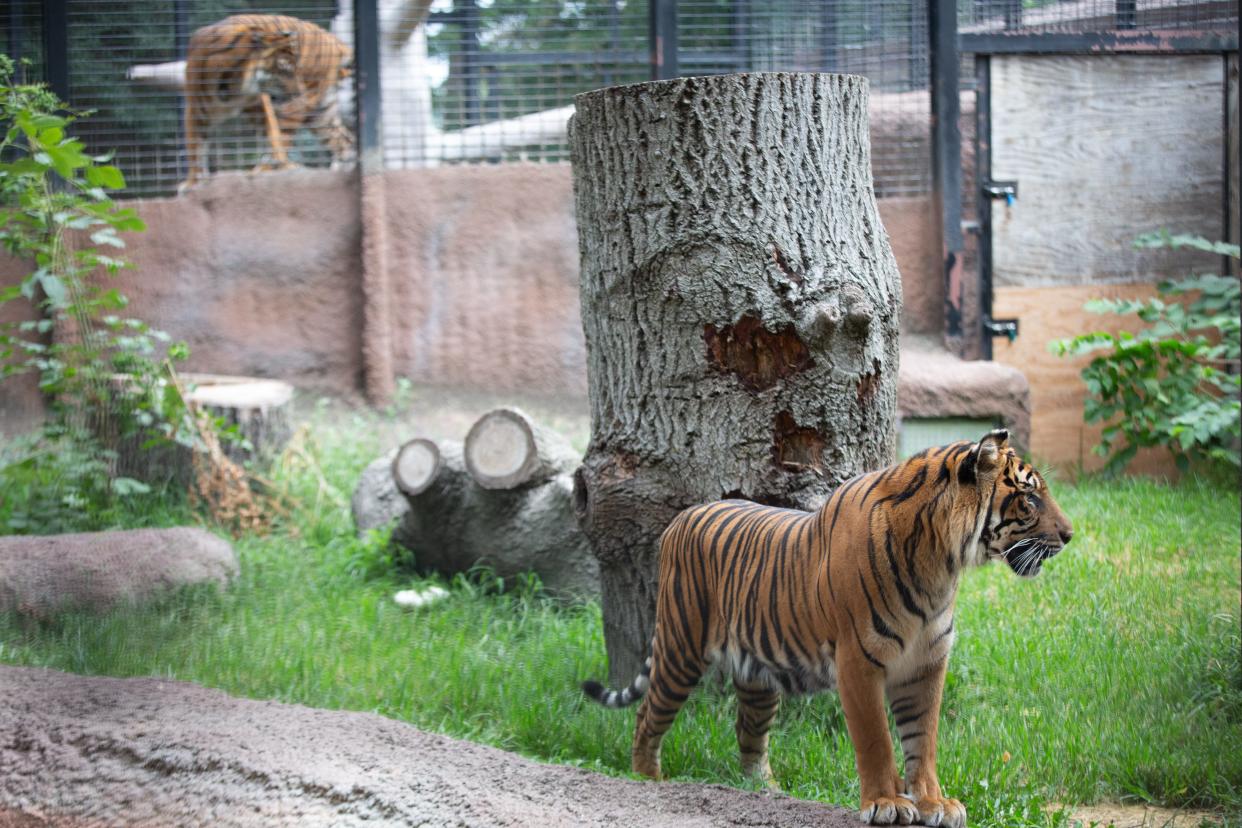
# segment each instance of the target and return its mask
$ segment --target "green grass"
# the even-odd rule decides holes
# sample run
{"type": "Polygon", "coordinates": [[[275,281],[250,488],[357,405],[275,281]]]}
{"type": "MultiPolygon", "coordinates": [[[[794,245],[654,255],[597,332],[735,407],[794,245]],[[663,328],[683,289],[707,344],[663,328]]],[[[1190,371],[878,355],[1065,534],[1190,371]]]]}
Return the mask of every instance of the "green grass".
{"type": "MultiPolygon", "coordinates": [[[[1129,800],[1214,809],[1228,824],[1242,823],[1242,670],[1239,666],[1239,504],[1237,491],[1202,484],[1087,480],[1053,489],[1075,524],[1076,540],[1033,581],[1021,581],[999,566],[968,574],[959,598],[959,642],[951,660],[940,738],[940,773],[947,791],[966,802],[974,826],[1052,825],[1065,820],[1042,810],[1047,804],[1129,800]]],[[[318,455],[335,494],[306,473],[293,470],[285,479],[302,504],[292,523],[268,537],[239,540],[242,577],[228,593],[192,590],[151,608],[122,610],[102,620],[72,614],[46,623],[0,617],[0,661],[94,674],[169,676],[255,697],[380,713],[430,729],[612,774],[627,774],[633,711],[608,711],[583,701],[576,683],[607,672],[598,607],[554,605],[526,587],[501,594],[485,580],[457,580],[451,600],[416,612],[401,611],[390,597],[412,579],[393,572],[381,542],[354,540],[348,515],[332,501],[349,493],[358,472],[379,450],[364,419],[319,432],[318,455]]],[[[851,747],[835,695],[786,701],[773,736],[772,765],[786,792],[856,808],[858,791],[851,747]]],[[[674,778],[745,786],[736,763],[732,698],[710,686],[695,694],[665,743],[664,768],[674,778]]],[[[154,513],[135,502],[146,526],[185,521],[185,508],[162,500],[154,513]]]]}

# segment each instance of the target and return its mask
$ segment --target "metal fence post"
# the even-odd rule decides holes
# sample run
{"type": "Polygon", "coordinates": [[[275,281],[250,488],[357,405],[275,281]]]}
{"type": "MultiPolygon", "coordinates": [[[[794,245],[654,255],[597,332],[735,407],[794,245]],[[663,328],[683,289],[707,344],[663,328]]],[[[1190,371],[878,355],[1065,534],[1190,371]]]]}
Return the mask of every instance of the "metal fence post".
{"type": "Polygon", "coordinates": [[[966,297],[963,264],[964,240],[961,224],[961,191],[962,187],[959,83],[960,57],[957,42],[957,16],[956,0],[928,0],[929,58],[931,95],[933,163],[933,197],[941,218],[942,256],[944,280],[944,337],[951,350],[961,353],[966,342],[963,335],[966,297]]]}
{"type": "Polygon", "coordinates": [[[650,57],[653,80],[671,79],[679,76],[678,57],[678,28],[676,0],[649,0],[649,35],[650,57]]]}
{"type": "Polygon", "coordinates": [[[62,100],[68,102],[70,91],[70,85],[67,0],[42,0],[42,31],[43,35],[45,80],[51,90],[62,100]]]}
{"type": "Polygon", "coordinates": [[[377,0],[355,0],[353,11],[354,17],[355,107],[359,165],[365,171],[383,168],[381,136],[381,93],[379,31],[377,0]]]}
{"type": "Polygon", "coordinates": [[[389,314],[391,287],[388,258],[386,198],[381,121],[380,37],[377,0],[354,0],[354,33],[358,162],[357,182],[359,198],[362,307],[362,356],[364,392],[372,404],[383,404],[391,399],[395,386],[391,341],[391,320],[389,314]]]}

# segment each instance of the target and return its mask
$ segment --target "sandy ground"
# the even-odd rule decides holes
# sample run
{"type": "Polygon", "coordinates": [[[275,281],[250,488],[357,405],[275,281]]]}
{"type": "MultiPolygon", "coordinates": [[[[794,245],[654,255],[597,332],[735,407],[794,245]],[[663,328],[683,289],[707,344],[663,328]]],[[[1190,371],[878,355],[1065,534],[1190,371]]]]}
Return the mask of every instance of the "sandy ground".
{"type": "Polygon", "coordinates": [[[1198,810],[1176,810],[1146,805],[1104,804],[1089,806],[1070,806],[1071,820],[1082,828],[1200,828],[1204,826],[1216,826],[1224,824],[1219,814],[1198,810]]]}
{"type": "Polygon", "coordinates": [[[581,769],[541,764],[497,749],[427,733],[378,715],[326,710],[239,698],[188,683],[148,678],[120,679],[81,676],[36,668],[0,667],[0,825],[145,826],[353,825],[486,826],[819,826],[833,828],[857,825],[856,812],[804,801],[701,784],[657,783],[612,778],[581,769]]]}

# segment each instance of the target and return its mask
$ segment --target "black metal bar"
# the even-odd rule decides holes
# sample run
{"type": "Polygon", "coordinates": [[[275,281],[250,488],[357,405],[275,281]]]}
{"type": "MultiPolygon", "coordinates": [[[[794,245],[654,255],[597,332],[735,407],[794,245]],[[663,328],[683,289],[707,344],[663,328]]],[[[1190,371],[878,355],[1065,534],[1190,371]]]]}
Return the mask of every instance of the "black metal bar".
{"type": "Polygon", "coordinates": [[[649,0],[649,37],[651,76],[654,81],[679,77],[677,7],[676,0],[649,0]]]}
{"type": "Polygon", "coordinates": [[[462,7],[459,23],[462,90],[465,110],[464,121],[466,125],[474,125],[481,122],[481,110],[478,89],[478,76],[480,51],[479,46],[479,10],[477,0],[460,0],[462,7]]]}
{"type": "MultiPolygon", "coordinates": [[[[173,24],[175,53],[177,60],[185,60],[188,52],[189,24],[187,5],[187,0],[173,0],[173,24]]],[[[176,95],[178,146],[182,147],[186,145],[183,134],[184,124],[184,96],[176,95]]],[[[185,180],[188,173],[187,160],[184,153],[177,153],[177,180],[185,180]]]]}
{"type": "Polygon", "coordinates": [[[1237,32],[1181,30],[1136,30],[1092,33],[1071,33],[1005,34],[1001,33],[963,34],[959,36],[959,45],[962,52],[982,54],[1100,54],[1123,53],[1164,54],[1211,54],[1238,50],[1238,37],[1237,32]]]}
{"type": "Polygon", "coordinates": [[[909,35],[908,90],[923,89],[928,77],[928,68],[923,47],[927,42],[927,33],[925,29],[926,17],[925,18],[926,7],[917,2],[911,2],[908,15],[909,27],[909,35]]]}
{"type": "Polygon", "coordinates": [[[839,72],[839,63],[838,52],[840,40],[838,4],[834,2],[825,2],[820,5],[821,28],[820,37],[821,65],[824,72],[839,72]]]}
{"type": "Polygon", "coordinates": [[[359,168],[365,173],[383,170],[381,114],[380,37],[377,0],[354,0],[354,41],[356,118],[359,168]]]}
{"type": "Polygon", "coordinates": [[[15,63],[16,77],[20,82],[25,82],[24,72],[22,66],[22,38],[23,34],[22,21],[22,12],[23,0],[11,0],[9,5],[8,24],[8,55],[15,63]]]}
{"type": "Polygon", "coordinates": [[[68,102],[70,95],[70,79],[67,0],[42,0],[42,31],[43,35],[45,80],[49,88],[62,100],[68,102]]]}
{"type": "Polygon", "coordinates": [[[992,335],[987,328],[993,309],[992,238],[992,199],[984,196],[983,188],[992,179],[990,92],[990,60],[987,55],[975,57],[975,89],[976,93],[975,114],[975,179],[978,185],[975,195],[978,229],[977,258],[978,262],[980,314],[983,322],[979,332],[982,357],[989,360],[993,358],[992,335]]]}
{"type": "Polygon", "coordinates": [[[1021,28],[1023,24],[1023,0],[1005,0],[1004,7],[1004,27],[1007,31],[1021,28]]]}
{"type": "MultiPolygon", "coordinates": [[[[731,11],[730,32],[731,48],[734,53],[733,61],[740,71],[749,71],[753,66],[753,37],[751,31],[753,13],[751,0],[734,0],[731,11]]],[[[679,62],[685,59],[679,55],[679,62]]]]}
{"type": "Polygon", "coordinates": [[[1115,24],[1118,29],[1124,30],[1137,28],[1137,0],[1115,0],[1115,24]]]}
{"type": "Polygon", "coordinates": [[[956,343],[963,336],[964,295],[962,275],[964,244],[961,222],[961,153],[959,86],[960,58],[957,46],[957,16],[956,0],[928,0],[928,40],[931,95],[933,166],[933,199],[940,213],[943,271],[945,283],[944,332],[947,344],[956,343]]]}
{"type": "MultiPolygon", "coordinates": [[[[620,28],[620,15],[619,0],[611,0],[608,5],[607,17],[609,34],[607,51],[612,52],[617,49],[621,39],[620,28]]],[[[615,83],[612,70],[608,69],[603,74],[603,82],[605,86],[611,86],[615,83]]]]}

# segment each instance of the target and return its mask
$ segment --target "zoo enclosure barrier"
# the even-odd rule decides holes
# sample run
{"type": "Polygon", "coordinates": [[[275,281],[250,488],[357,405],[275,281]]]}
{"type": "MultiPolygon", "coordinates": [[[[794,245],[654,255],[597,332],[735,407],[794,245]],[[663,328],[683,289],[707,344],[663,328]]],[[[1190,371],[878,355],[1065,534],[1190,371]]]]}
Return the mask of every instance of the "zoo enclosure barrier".
{"type": "MultiPolygon", "coordinates": [[[[129,183],[128,196],[172,196],[189,171],[185,129],[185,63],[194,31],[237,14],[287,15],[320,26],[354,49],[353,70],[329,101],[345,124],[363,124],[357,142],[387,169],[448,164],[568,160],[564,129],[576,94],[605,86],[680,76],[749,71],[824,71],[863,74],[871,80],[875,181],[880,197],[925,194],[930,189],[927,5],[921,0],[776,0],[436,0],[333,0],[10,0],[0,20],[0,49],[28,62],[27,77],[46,81],[75,107],[94,114],[80,126],[90,147],[115,150],[129,183]]],[[[210,163],[215,170],[247,169],[272,157],[259,111],[220,125],[210,144],[210,163]]],[[[290,137],[289,155],[296,162],[319,167],[335,160],[315,131],[302,129],[290,137]]]]}

